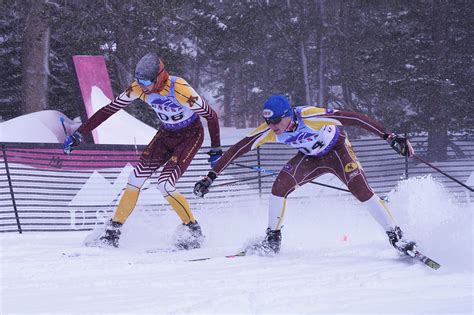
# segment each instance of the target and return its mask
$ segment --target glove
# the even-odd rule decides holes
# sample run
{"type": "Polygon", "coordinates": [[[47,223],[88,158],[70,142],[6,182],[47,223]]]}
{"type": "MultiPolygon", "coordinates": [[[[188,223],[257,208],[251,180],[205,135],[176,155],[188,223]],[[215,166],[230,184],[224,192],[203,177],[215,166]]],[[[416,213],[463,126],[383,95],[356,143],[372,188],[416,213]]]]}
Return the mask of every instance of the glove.
{"type": "Polygon", "coordinates": [[[410,157],[414,155],[414,151],[412,146],[408,139],[402,136],[392,133],[390,134],[384,134],[383,138],[388,141],[391,147],[398,153],[403,156],[407,156],[410,157]]]}
{"type": "Polygon", "coordinates": [[[63,146],[64,154],[68,155],[70,154],[74,147],[78,146],[82,141],[82,135],[77,131],[76,131],[71,135],[66,137],[65,141],[63,146]]]}
{"type": "Polygon", "coordinates": [[[207,153],[210,157],[209,156],[208,162],[212,163],[211,164],[211,167],[213,167],[220,158],[222,156],[223,152],[220,147],[218,148],[211,148],[211,150],[207,153]]]}
{"type": "Polygon", "coordinates": [[[209,189],[214,180],[217,178],[217,174],[215,172],[211,171],[210,171],[207,176],[206,176],[195,184],[193,192],[196,196],[201,197],[202,197],[209,192],[209,189]]]}

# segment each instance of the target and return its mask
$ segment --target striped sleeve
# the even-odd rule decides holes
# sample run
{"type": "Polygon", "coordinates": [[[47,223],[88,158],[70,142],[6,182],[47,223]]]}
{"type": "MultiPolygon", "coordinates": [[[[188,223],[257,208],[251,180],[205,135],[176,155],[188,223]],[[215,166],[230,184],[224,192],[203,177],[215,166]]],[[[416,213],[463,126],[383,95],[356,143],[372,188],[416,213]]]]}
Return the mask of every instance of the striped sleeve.
{"type": "Polygon", "coordinates": [[[217,148],[221,146],[220,139],[220,131],[218,117],[217,113],[213,110],[206,100],[199,95],[185,80],[181,78],[177,78],[175,86],[175,94],[177,99],[183,106],[187,106],[197,114],[207,120],[208,128],[211,141],[211,145],[213,148],[217,148]]]}
{"type": "Polygon", "coordinates": [[[238,142],[229,148],[217,162],[212,170],[218,174],[219,174],[225,169],[237,158],[243,155],[253,149],[258,147],[266,142],[272,142],[276,141],[276,136],[273,131],[272,132],[264,122],[255,130],[249,135],[238,142]]]}
{"type": "Polygon", "coordinates": [[[366,130],[371,133],[383,138],[384,135],[389,133],[382,124],[367,116],[363,114],[353,112],[341,111],[337,111],[327,110],[327,113],[320,116],[323,117],[338,120],[342,125],[358,127],[366,130]]]}
{"type": "Polygon", "coordinates": [[[77,131],[83,134],[90,132],[96,128],[111,116],[120,110],[126,107],[131,104],[133,100],[137,99],[139,96],[138,92],[136,88],[137,86],[132,84],[129,88],[121,94],[116,97],[112,102],[105,106],[100,109],[95,113],[85,122],[79,127],[77,131]]]}

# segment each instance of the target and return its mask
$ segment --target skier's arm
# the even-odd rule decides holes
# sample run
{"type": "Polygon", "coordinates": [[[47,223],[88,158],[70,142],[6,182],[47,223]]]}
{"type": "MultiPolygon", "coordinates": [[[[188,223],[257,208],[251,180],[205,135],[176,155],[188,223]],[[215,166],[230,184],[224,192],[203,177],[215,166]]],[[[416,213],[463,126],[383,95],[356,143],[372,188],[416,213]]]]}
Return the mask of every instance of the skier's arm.
{"type": "Polygon", "coordinates": [[[105,106],[100,109],[95,113],[85,122],[76,130],[82,135],[85,133],[90,132],[101,124],[111,116],[120,110],[128,106],[134,100],[140,97],[139,86],[135,82],[125,91],[116,97],[112,102],[105,106]]]}
{"type": "Polygon", "coordinates": [[[320,116],[338,120],[343,124],[341,125],[359,127],[364,129],[386,140],[386,135],[391,134],[391,132],[387,131],[383,125],[368,116],[359,113],[344,111],[335,111],[332,113],[328,113],[320,116]]]}
{"type": "Polygon", "coordinates": [[[273,131],[272,132],[264,122],[254,131],[248,136],[239,141],[226,151],[222,157],[218,160],[208,175],[196,183],[193,191],[195,195],[202,197],[209,192],[210,187],[213,182],[222,171],[230,165],[233,160],[266,142],[276,141],[276,137],[273,131]]]}
{"type": "Polygon", "coordinates": [[[276,141],[276,137],[273,131],[272,132],[265,122],[256,129],[246,137],[241,140],[229,148],[224,154],[217,162],[211,171],[218,175],[223,171],[237,158],[267,142],[272,142],[276,141]]]}
{"type": "Polygon", "coordinates": [[[413,156],[414,152],[413,148],[409,140],[402,136],[396,134],[385,129],[385,128],[382,124],[367,116],[359,113],[343,111],[334,111],[334,113],[328,113],[321,116],[335,119],[339,121],[346,126],[353,126],[362,128],[378,136],[387,141],[394,150],[398,153],[404,156],[413,156]]]}
{"type": "Polygon", "coordinates": [[[183,105],[188,107],[192,110],[197,114],[207,120],[208,128],[209,133],[211,141],[211,147],[216,150],[220,150],[221,143],[220,142],[220,131],[218,117],[216,112],[209,105],[206,100],[199,95],[183,78],[177,78],[175,85],[175,91],[176,99],[183,105]]]}
{"type": "Polygon", "coordinates": [[[230,165],[231,162],[240,156],[250,151],[255,140],[255,137],[251,138],[245,137],[228,149],[216,163],[212,169],[213,173],[219,174],[230,165]]]}
{"type": "Polygon", "coordinates": [[[85,122],[72,134],[66,137],[63,145],[63,149],[65,154],[70,154],[74,148],[79,145],[82,141],[82,135],[87,132],[90,132],[119,110],[127,106],[134,100],[139,97],[144,96],[136,82],[134,82],[127,90],[115,98],[112,102],[105,106],[100,109],[95,113],[85,122]]]}

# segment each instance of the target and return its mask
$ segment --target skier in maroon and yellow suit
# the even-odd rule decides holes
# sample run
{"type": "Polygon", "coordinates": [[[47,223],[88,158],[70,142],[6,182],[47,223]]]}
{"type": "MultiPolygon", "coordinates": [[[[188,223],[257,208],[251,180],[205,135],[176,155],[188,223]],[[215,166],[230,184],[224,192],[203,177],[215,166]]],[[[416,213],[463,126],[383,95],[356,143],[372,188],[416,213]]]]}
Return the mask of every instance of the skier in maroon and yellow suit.
{"type": "Polygon", "coordinates": [[[256,251],[260,254],[274,254],[280,252],[281,232],[286,205],[286,199],[288,195],[300,186],[311,181],[321,175],[327,173],[331,173],[338,177],[349,189],[352,194],[367,207],[370,213],[386,232],[392,245],[399,250],[404,253],[413,248],[415,243],[404,240],[401,230],[395,223],[387,206],[373,191],[368,183],[364,172],[352,149],[345,132],[341,129],[342,125],[360,127],[390,142],[391,145],[399,154],[410,156],[414,153],[411,145],[407,139],[389,132],[379,123],[364,115],[356,113],[321,108],[310,106],[291,107],[288,100],[283,95],[273,95],[264,103],[263,116],[266,122],[262,124],[248,136],[229,148],[218,161],[206,177],[196,183],[194,190],[195,194],[202,197],[208,192],[212,183],[217,177],[233,160],[251,150],[267,142],[280,142],[288,145],[300,151],[282,168],[273,185],[270,198],[268,225],[265,238],[261,243],[250,246],[247,250],[256,251]]]}
{"type": "Polygon", "coordinates": [[[184,249],[200,247],[203,237],[200,227],[195,218],[185,197],[175,189],[175,184],[186,170],[203,143],[204,131],[199,116],[207,120],[212,149],[209,153],[211,165],[219,158],[222,153],[220,146],[220,134],[217,114],[207,103],[184,79],[169,75],[165,69],[163,63],[155,53],[148,53],[137,64],[135,72],[135,79],[129,87],[109,104],[99,110],[72,135],[66,139],[64,147],[65,154],[69,154],[74,146],[78,145],[81,141],[82,135],[91,131],[113,114],[129,105],[133,100],[140,99],[153,108],[161,122],[161,126],[159,130],[143,152],[138,164],[130,175],[126,188],[113,217],[107,225],[104,233],[99,238],[100,243],[117,247],[121,228],[135,207],[141,188],[145,182],[159,167],[164,166],[157,183],[160,191],[181,219],[183,225],[179,228],[180,232],[176,240],[176,247],[184,249]]]}

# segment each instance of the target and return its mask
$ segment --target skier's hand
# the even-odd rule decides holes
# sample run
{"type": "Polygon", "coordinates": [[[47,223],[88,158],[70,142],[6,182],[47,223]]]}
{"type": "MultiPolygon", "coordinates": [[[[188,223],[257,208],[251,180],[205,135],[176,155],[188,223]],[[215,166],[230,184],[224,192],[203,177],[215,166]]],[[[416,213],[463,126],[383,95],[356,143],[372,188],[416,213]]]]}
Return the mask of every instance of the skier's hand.
{"type": "Polygon", "coordinates": [[[71,135],[66,137],[65,141],[63,146],[64,154],[68,155],[70,154],[74,147],[78,146],[82,141],[82,135],[77,131],[76,131],[71,135]]]}
{"type": "Polygon", "coordinates": [[[384,135],[384,139],[388,141],[391,147],[398,153],[403,156],[406,156],[411,157],[414,155],[414,151],[412,146],[408,139],[402,136],[392,133],[390,134],[386,134],[384,135]]]}
{"type": "Polygon", "coordinates": [[[209,192],[209,189],[213,182],[217,177],[216,173],[212,171],[210,171],[207,176],[206,176],[195,184],[195,186],[193,192],[196,196],[201,197],[202,197],[209,192]]]}
{"type": "Polygon", "coordinates": [[[211,148],[211,150],[207,153],[210,157],[209,156],[208,162],[210,162],[212,168],[221,157],[223,153],[223,152],[220,147],[218,148],[211,148]]]}

